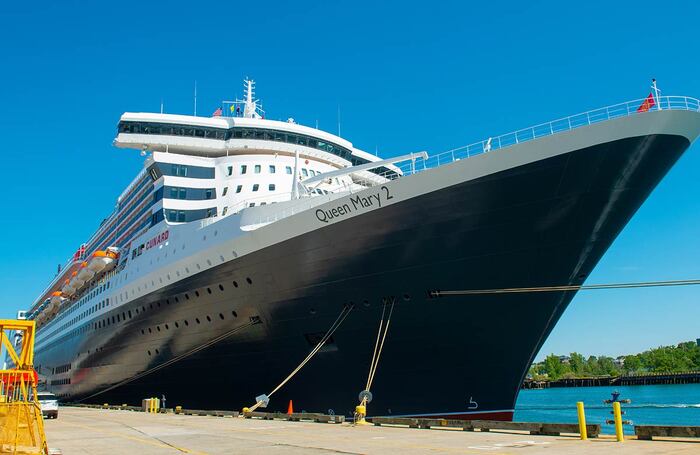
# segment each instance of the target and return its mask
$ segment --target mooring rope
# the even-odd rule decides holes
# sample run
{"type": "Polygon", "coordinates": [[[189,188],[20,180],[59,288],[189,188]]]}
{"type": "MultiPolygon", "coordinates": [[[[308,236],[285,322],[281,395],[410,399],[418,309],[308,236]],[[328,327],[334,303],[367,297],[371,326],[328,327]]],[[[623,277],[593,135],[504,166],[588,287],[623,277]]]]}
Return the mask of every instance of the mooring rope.
{"type": "Polygon", "coordinates": [[[580,285],[544,286],[538,287],[505,288],[485,289],[461,290],[451,290],[443,291],[441,290],[431,291],[430,295],[434,297],[462,295],[501,294],[510,293],[550,292],[573,291],[597,290],[610,289],[620,289],[658,287],[683,286],[700,285],[700,279],[688,279],[684,280],[652,281],[602,284],[580,285]]]}
{"type": "MultiPolygon", "coordinates": [[[[268,394],[266,396],[268,399],[277,391],[287,383],[297,372],[301,370],[322,347],[344,321],[353,309],[355,307],[351,305],[345,305],[340,313],[329,329],[318,343],[292,372],[278,385],[268,394]]],[[[265,402],[263,401],[258,401],[253,406],[248,409],[249,412],[253,412],[265,402]]]]}

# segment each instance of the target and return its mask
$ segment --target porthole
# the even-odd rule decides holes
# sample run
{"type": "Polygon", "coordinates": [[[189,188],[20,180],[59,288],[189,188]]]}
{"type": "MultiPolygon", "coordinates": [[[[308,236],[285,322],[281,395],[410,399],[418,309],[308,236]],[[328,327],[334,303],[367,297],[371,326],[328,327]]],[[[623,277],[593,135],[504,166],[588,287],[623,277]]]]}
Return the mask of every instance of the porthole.
{"type": "Polygon", "coordinates": [[[187,320],[182,321],[184,322],[185,326],[188,326],[189,324],[187,320]]]}
{"type": "Polygon", "coordinates": [[[311,315],[315,315],[316,314],[316,310],[313,308],[312,307],[309,311],[309,312],[311,315]]]}
{"type": "Polygon", "coordinates": [[[206,241],[207,238],[205,234],[203,237],[203,241],[206,241]]]}
{"type": "Polygon", "coordinates": [[[219,316],[221,320],[224,320],[224,315],[221,313],[219,313],[219,316]]]}
{"type": "Polygon", "coordinates": [[[177,297],[174,298],[175,302],[175,303],[179,303],[179,298],[177,297]]]}
{"type": "Polygon", "coordinates": [[[166,305],[169,305],[170,304],[169,299],[166,299],[166,305]]]}
{"type": "Polygon", "coordinates": [[[161,330],[159,326],[156,326],[157,331],[160,332],[161,330]]]}
{"type": "Polygon", "coordinates": [[[179,326],[178,322],[175,322],[174,324],[176,328],[179,328],[179,326]]]}
{"type": "Polygon", "coordinates": [[[145,333],[144,329],[141,329],[142,336],[143,335],[145,335],[145,333]]]}
{"type": "Polygon", "coordinates": [[[252,284],[252,282],[251,278],[247,277],[249,278],[246,278],[246,280],[248,284],[252,284]]]}
{"type": "Polygon", "coordinates": [[[209,315],[207,315],[206,318],[208,322],[211,322],[211,319],[209,315]]]}
{"type": "Polygon", "coordinates": [[[152,329],[149,327],[148,329],[149,333],[152,333],[152,329]]]}
{"type": "Polygon", "coordinates": [[[159,351],[156,347],[155,352],[157,354],[159,354],[159,351]]]}
{"type": "Polygon", "coordinates": [[[196,297],[200,297],[200,295],[198,291],[195,291],[195,295],[196,297]]]}
{"type": "Polygon", "coordinates": [[[207,263],[210,267],[212,264],[211,260],[207,259],[207,263]]]}
{"type": "Polygon", "coordinates": [[[169,330],[169,328],[168,324],[165,324],[164,326],[166,330],[169,330]]]}
{"type": "Polygon", "coordinates": [[[186,292],[185,295],[186,300],[189,300],[189,296],[186,292]]]}
{"type": "Polygon", "coordinates": [[[212,292],[210,288],[208,286],[207,290],[208,294],[212,294],[212,292]]]}
{"type": "Polygon", "coordinates": [[[217,285],[219,286],[220,291],[222,291],[223,293],[224,289],[224,288],[222,284],[217,285]]]}
{"type": "Polygon", "coordinates": [[[185,267],[186,274],[187,272],[189,275],[190,272],[188,267],[185,267]]]}
{"type": "Polygon", "coordinates": [[[216,229],[214,232],[214,236],[217,236],[218,232],[216,229]]]}
{"type": "Polygon", "coordinates": [[[411,298],[409,294],[405,293],[404,295],[403,293],[403,300],[405,301],[409,301],[411,298]]]}
{"type": "Polygon", "coordinates": [[[237,281],[233,281],[232,283],[235,288],[238,288],[238,285],[237,281]]]}
{"type": "Polygon", "coordinates": [[[363,306],[365,307],[369,307],[370,305],[368,301],[369,300],[364,300],[363,302],[363,306]]]}
{"type": "Polygon", "coordinates": [[[201,270],[201,267],[199,263],[197,263],[196,266],[198,270],[201,270]]]}
{"type": "Polygon", "coordinates": [[[235,311],[233,311],[231,312],[233,317],[236,318],[238,317],[237,312],[235,311]]]}
{"type": "Polygon", "coordinates": [[[149,349],[147,352],[149,356],[151,356],[151,352],[149,349]]]}
{"type": "Polygon", "coordinates": [[[224,259],[223,255],[220,255],[220,260],[222,263],[225,262],[225,257],[224,259]]]}
{"type": "Polygon", "coordinates": [[[199,318],[196,318],[195,320],[197,324],[200,324],[200,322],[199,318]]]}
{"type": "Polygon", "coordinates": [[[180,271],[178,271],[180,270],[176,271],[176,274],[179,278],[180,274],[180,271]]]}
{"type": "Polygon", "coordinates": [[[236,258],[238,256],[235,250],[233,250],[232,253],[233,257],[236,258]]]}

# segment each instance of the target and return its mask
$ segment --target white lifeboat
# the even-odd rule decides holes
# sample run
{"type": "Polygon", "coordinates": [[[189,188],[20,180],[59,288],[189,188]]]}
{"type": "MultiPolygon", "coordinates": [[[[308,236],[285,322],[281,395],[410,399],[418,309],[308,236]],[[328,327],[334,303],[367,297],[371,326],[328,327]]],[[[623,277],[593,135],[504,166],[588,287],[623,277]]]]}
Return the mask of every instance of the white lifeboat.
{"type": "Polygon", "coordinates": [[[78,275],[78,271],[74,271],[70,280],[70,284],[76,292],[85,284],[85,281],[80,279],[77,275],[78,275]]]}
{"type": "Polygon", "coordinates": [[[83,262],[79,270],[76,278],[84,283],[92,279],[95,275],[95,271],[90,269],[88,266],[88,262],[83,262]]]}
{"type": "Polygon", "coordinates": [[[66,279],[64,283],[64,285],[61,290],[63,294],[70,296],[72,296],[75,292],[76,291],[75,287],[70,284],[70,280],[66,279]]]}
{"type": "Polygon", "coordinates": [[[50,300],[51,304],[60,306],[66,299],[67,298],[64,298],[61,291],[57,291],[52,293],[50,300]]]}
{"type": "Polygon", "coordinates": [[[111,247],[104,251],[97,251],[92,254],[87,267],[96,273],[111,270],[116,264],[119,253],[117,248],[111,247]]]}

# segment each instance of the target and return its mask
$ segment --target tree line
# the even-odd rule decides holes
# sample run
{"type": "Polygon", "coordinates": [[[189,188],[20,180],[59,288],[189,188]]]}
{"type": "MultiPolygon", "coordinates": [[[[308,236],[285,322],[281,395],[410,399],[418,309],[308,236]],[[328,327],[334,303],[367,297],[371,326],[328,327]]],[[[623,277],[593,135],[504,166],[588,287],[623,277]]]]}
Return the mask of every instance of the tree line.
{"type": "Polygon", "coordinates": [[[573,352],[566,356],[551,354],[546,357],[544,361],[532,365],[529,371],[528,377],[534,380],[556,380],[564,378],[580,378],[602,376],[616,376],[632,374],[655,373],[673,373],[700,370],[700,346],[695,342],[684,342],[674,346],[663,346],[637,354],[621,356],[616,358],[605,356],[591,356],[587,358],[579,353],[573,352]]]}

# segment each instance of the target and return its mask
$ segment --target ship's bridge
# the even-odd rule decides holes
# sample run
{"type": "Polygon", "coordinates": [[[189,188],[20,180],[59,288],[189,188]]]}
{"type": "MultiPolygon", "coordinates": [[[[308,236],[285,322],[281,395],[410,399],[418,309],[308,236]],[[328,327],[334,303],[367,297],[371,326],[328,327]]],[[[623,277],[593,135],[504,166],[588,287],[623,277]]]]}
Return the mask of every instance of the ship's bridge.
{"type": "MultiPolygon", "coordinates": [[[[224,101],[221,108],[217,109],[212,117],[207,117],[159,113],[124,113],[119,120],[117,137],[114,142],[116,147],[164,152],[212,158],[242,154],[272,154],[294,156],[297,151],[303,159],[317,160],[338,168],[365,164],[381,160],[377,157],[354,147],[352,143],[340,137],[323,131],[298,124],[291,118],[286,121],[269,120],[264,118],[264,113],[253,96],[253,80],[245,82],[246,95],[244,100],[224,101]]],[[[371,169],[369,173],[387,178],[395,177],[402,172],[392,165],[371,169]]]]}

